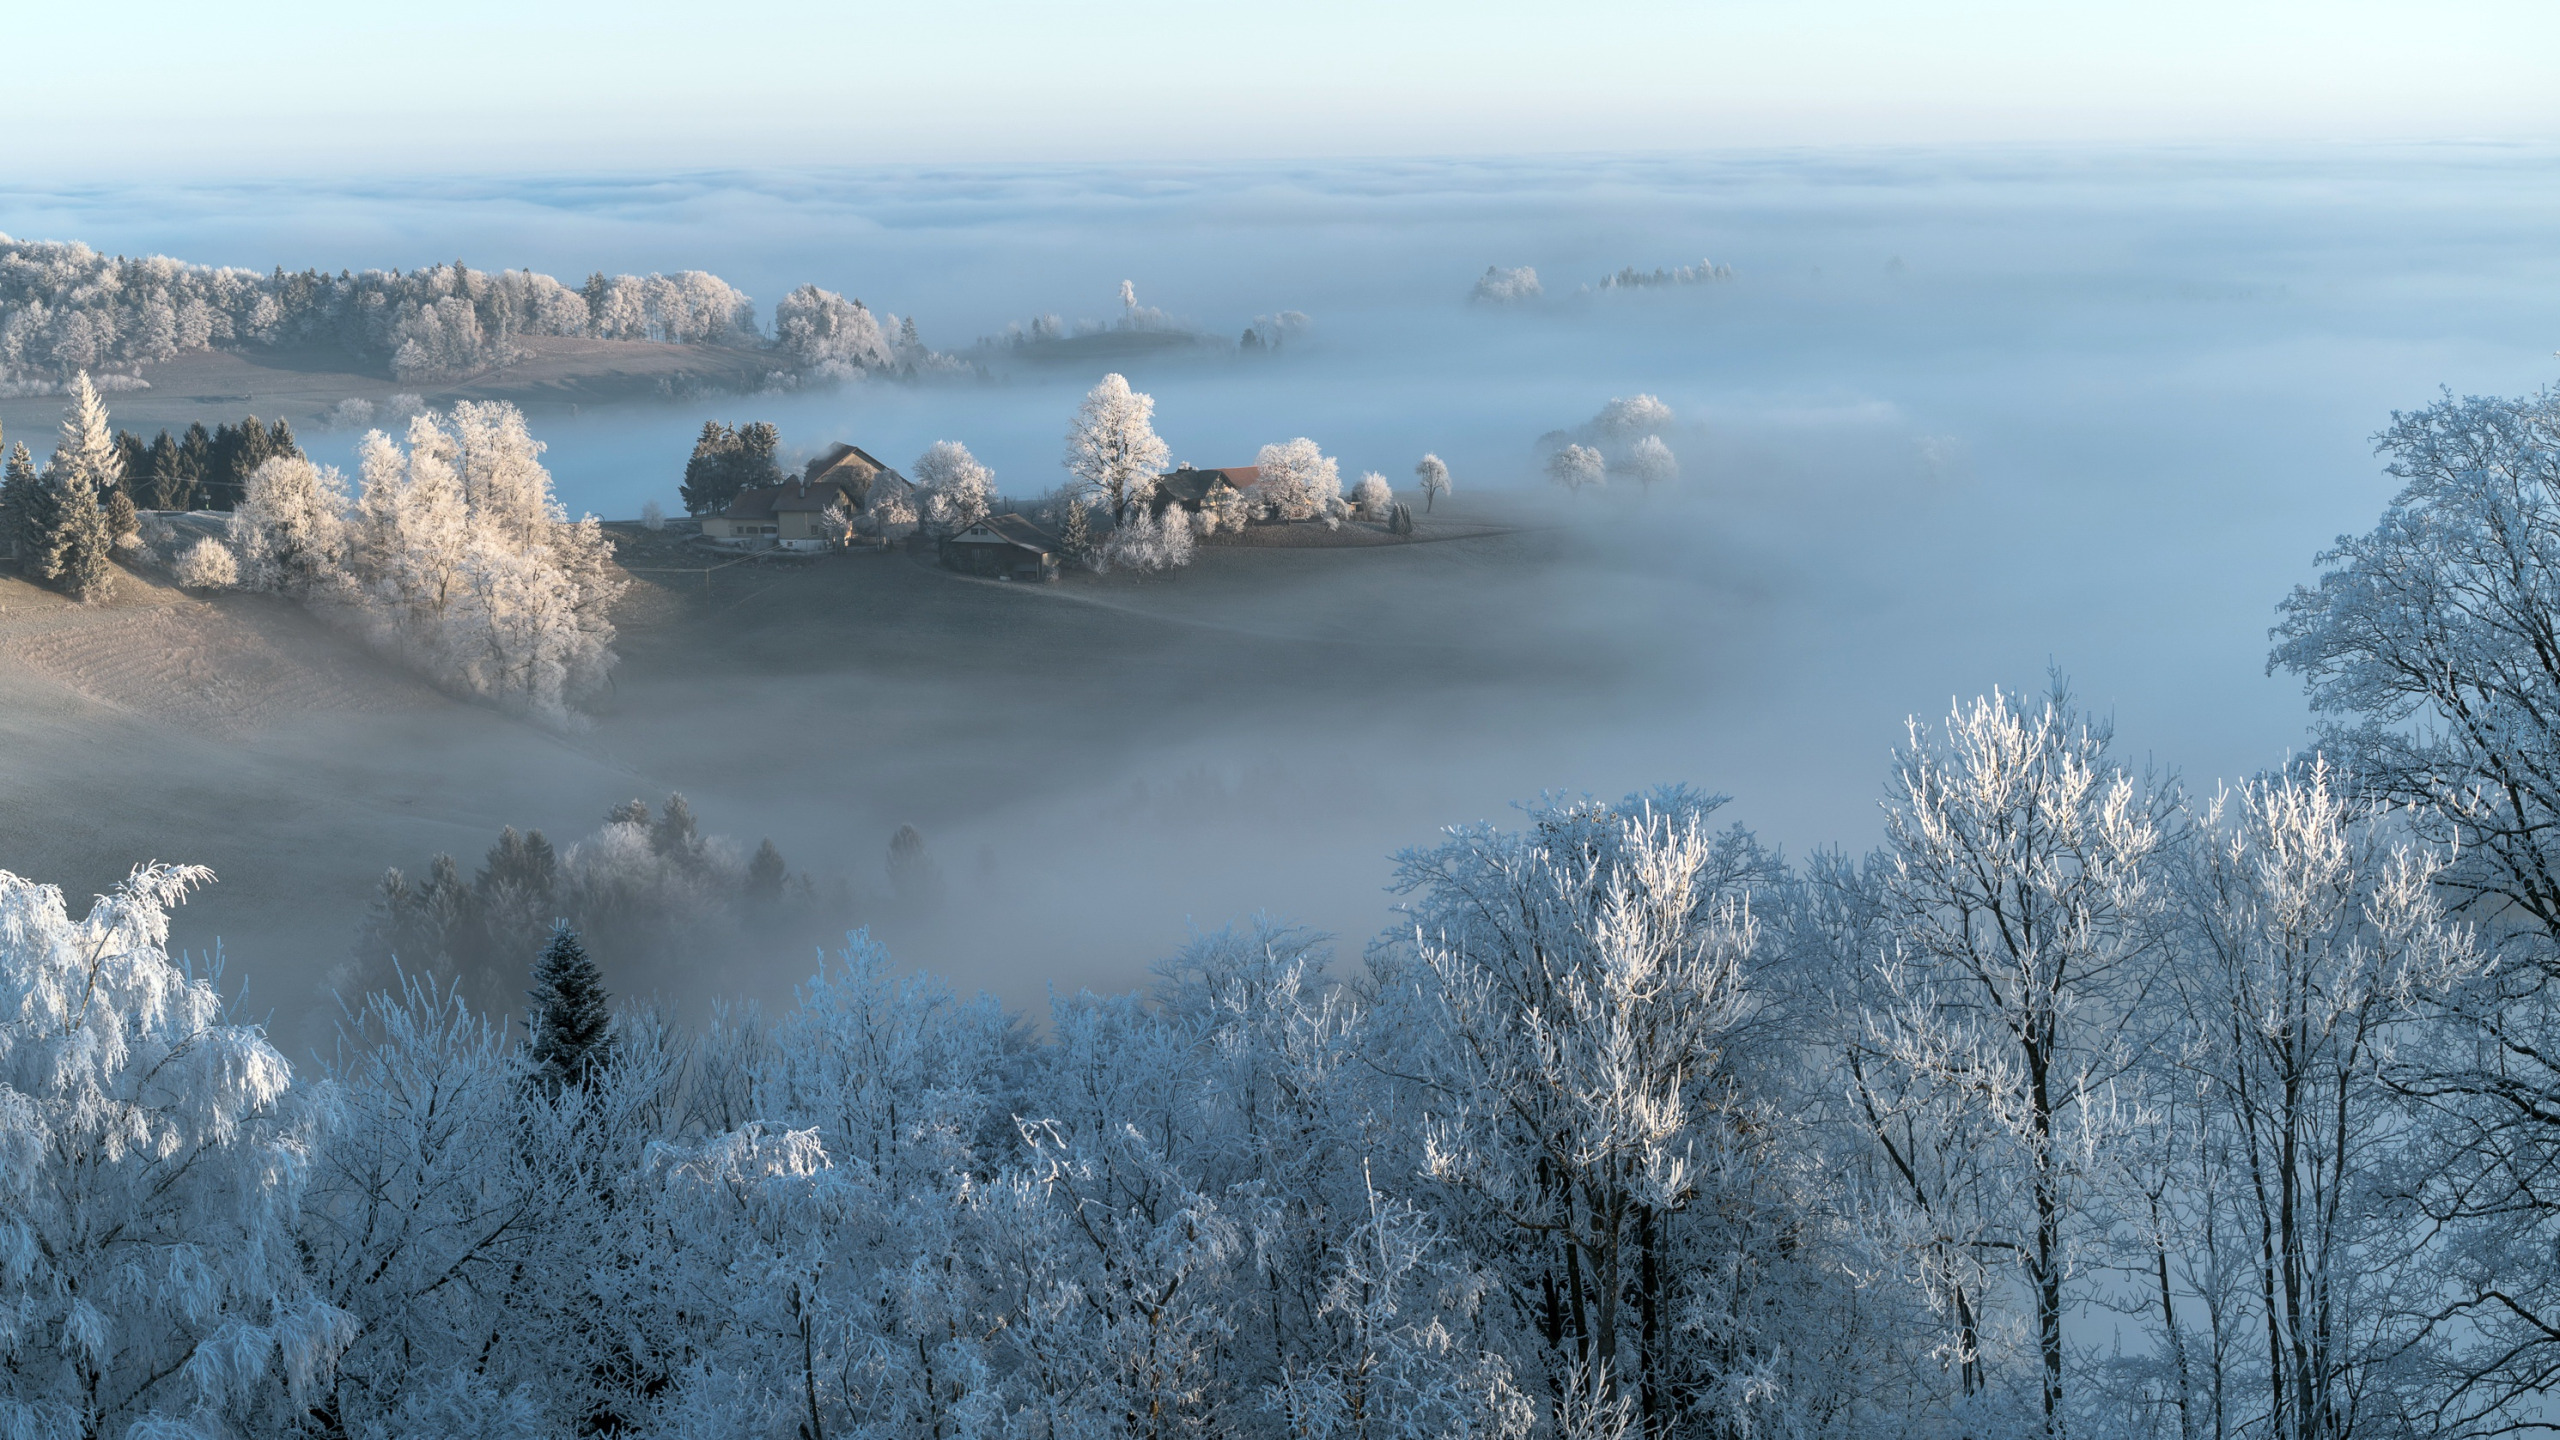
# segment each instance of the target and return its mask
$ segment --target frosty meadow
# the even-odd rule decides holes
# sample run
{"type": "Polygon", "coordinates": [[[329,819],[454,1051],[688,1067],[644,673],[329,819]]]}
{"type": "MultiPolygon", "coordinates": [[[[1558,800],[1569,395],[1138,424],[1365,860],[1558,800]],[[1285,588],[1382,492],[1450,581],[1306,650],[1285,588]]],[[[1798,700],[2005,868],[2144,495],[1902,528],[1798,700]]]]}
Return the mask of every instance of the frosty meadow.
{"type": "Polygon", "coordinates": [[[0,244],[0,1434],[15,1436],[2233,1437],[2480,1436],[2549,1430],[2560,1333],[2552,980],[2559,976],[2560,404],[2546,388],[2560,315],[2548,154],[2455,148],[2283,154],[1821,153],[1750,158],[700,173],[384,187],[0,188],[0,230],[86,239],[0,244]]]}

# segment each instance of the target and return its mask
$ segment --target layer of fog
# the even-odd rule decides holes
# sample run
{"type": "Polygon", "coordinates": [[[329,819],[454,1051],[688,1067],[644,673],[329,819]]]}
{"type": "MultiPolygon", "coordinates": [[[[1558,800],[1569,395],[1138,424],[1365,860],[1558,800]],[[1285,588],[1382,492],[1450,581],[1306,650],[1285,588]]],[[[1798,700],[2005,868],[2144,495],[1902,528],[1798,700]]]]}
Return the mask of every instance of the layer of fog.
{"type": "MultiPolygon", "coordinates": [[[[2302,155],[1892,156],[1137,171],[964,171],[711,176],[242,191],[0,193],[0,230],[254,266],[473,264],[714,270],[766,302],[804,278],[918,320],[928,344],[949,349],[1034,313],[1109,315],[1119,284],[1204,332],[1231,338],[1259,313],[1305,310],[1313,328],[1278,356],[1123,361],[1179,458],[1214,466],[1298,433],[1409,488],[1413,459],[1435,449],[1470,498],[1539,488],[1536,436],[1583,422],[1609,397],[1650,391],[1676,411],[1677,489],[1534,505],[1570,528],[1501,565],[1443,570],[1352,551],[1309,564],[1304,583],[1235,592],[1220,623],[1321,640],[1339,659],[1257,685],[1198,669],[1217,632],[1181,623],[1186,596],[1218,593],[1203,570],[1140,596],[1169,671],[1126,653],[1096,658],[1095,680],[998,706],[913,668],[865,688],[864,616],[845,617],[841,679],[654,692],[672,708],[615,763],[692,796],[707,829],[776,837],[797,865],[874,875],[896,823],[923,828],[966,906],[901,938],[903,957],[1030,1000],[1044,983],[1125,983],[1182,933],[1259,905],[1361,938],[1385,921],[1384,852],[1546,788],[1608,793],[1678,779],[1736,795],[1734,814],[1790,848],[1871,840],[1878,787],[1905,715],[2062,666],[2129,744],[2204,782],[2273,764],[2306,735],[2296,687],[2262,673],[2270,608],[2331,535],[2369,524],[2387,494],[2364,437],[2436,387],[2511,392],[2544,382],[2560,327],[2550,156],[2445,149],[2302,155]],[[746,741],[798,745],[841,721],[855,748],[816,785],[765,781],[723,755],[746,741]],[[1617,268],[1697,263],[1733,265],[1731,284],[1576,296],[1617,268]],[[1536,267],[1545,298],[1501,309],[1466,304],[1471,280],[1491,263],[1536,267]],[[1446,637],[1464,654],[1441,670],[1398,659],[1446,637]]],[[[706,399],[661,408],[534,412],[565,499],[616,516],[666,502],[703,418],[774,420],[792,445],[847,439],[901,465],[935,438],[964,439],[1013,495],[1054,485],[1064,423],[1093,372],[1018,368],[993,381],[706,399]]],[[[615,795],[514,821],[583,835],[615,795]]]]}

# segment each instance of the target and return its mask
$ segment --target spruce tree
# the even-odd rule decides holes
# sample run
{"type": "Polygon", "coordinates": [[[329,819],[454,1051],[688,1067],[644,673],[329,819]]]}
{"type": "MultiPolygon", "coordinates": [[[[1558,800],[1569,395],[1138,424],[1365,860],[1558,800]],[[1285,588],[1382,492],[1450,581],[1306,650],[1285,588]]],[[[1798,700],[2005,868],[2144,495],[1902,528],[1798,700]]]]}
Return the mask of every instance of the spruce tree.
{"type": "Polygon", "coordinates": [[[46,487],[52,501],[51,526],[38,553],[38,572],[66,594],[84,602],[105,598],[113,590],[112,539],[107,513],[89,479],[75,471],[49,477],[46,487]]]}
{"type": "Polygon", "coordinates": [[[769,903],[780,899],[787,877],[786,863],[770,837],[764,839],[747,867],[744,892],[752,900],[769,903]]]}
{"type": "Polygon", "coordinates": [[[679,495],[689,514],[698,515],[724,510],[737,491],[734,459],[738,448],[736,434],[719,421],[706,421],[686,468],[679,495]]]}
{"type": "Polygon", "coordinates": [[[1063,558],[1071,564],[1087,563],[1094,551],[1087,508],[1079,498],[1066,501],[1060,528],[1060,548],[1063,558]]]}
{"type": "Polygon", "coordinates": [[[586,1083],[610,1057],[612,1044],[609,999],[599,970],[566,920],[557,922],[534,967],[528,1019],[529,1051],[537,1075],[552,1092],[586,1083]]]}
{"type": "Polygon", "coordinates": [[[5,542],[17,559],[23,574],[37,574],[46,539],[52,528],[54,506],[24,441],[10,449],[4,471],[0,471],[0,542],[5,542]]]}
{"type": "Polygon", "coordinates": [[[105,497],[117,488],[123,468],[103,403],[84,371],[76,377],[58,441],[44,480],[53,508],[38,550],[38,572],[66,593],[85,602],[105,597],[113,585],[112,552],[114,537],[105,497]]]}

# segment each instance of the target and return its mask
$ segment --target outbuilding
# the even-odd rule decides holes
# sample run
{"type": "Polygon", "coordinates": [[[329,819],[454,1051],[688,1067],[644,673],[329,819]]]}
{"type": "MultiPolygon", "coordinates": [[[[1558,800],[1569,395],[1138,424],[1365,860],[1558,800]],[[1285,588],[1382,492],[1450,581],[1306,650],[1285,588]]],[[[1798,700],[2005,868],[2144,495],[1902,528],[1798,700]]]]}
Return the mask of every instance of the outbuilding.
{"type": "Polygon", "coordinates": [[[943,565],[968,574],[1005,579],[1043,581],[1058,579],[1060,564],[1060,540],[1018,513],[986,517],[941,539],[938,554],[943,565]]]}

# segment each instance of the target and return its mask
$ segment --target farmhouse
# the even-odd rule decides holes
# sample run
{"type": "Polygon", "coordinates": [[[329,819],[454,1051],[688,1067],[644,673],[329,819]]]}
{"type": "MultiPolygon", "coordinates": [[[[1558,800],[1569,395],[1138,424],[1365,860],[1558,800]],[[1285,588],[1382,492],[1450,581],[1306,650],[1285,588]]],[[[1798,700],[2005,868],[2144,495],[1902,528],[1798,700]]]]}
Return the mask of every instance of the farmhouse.
{"type": "Polygon", "coordinates": [[[701,534],[706,538],[752,549],[823,550],[829,544],[820,520],[829,504],[841,503],[849,515],[857,512],[861,503],[841,481],[815,485],[803,479],[777,486],[756,487],[741,491],[722,512],[701,518],[701,534]]]}
{"type": "Polygon", "coordinates": [[[938,553],[943,565],[974,575],[1021,580],[1054,580],[1059,576],[1059,540],[1023,516],[1008,514],[989,516],[942,539],[938,553]]]}
{"type": "Polygon", "coordinates": [[[1159,475],[1154,507],[1159,514],[1177,504],[1187,512],[1200,512],[1218,486],[1223,484],[1241,493],[1258,481],[1259,467],[1250,466],[1198,469],[1186,464],[1173,471],[1159,475]]]}
{"type": "Polygon", "coordinates": [[[801,479],[774,486],[754,487],[741,491],[723,511],[702,518],[700,533],[708,539],[751,549],[822,550],[830,543],[820,519],[830,504],[840,504],[847,515],[868,520],[864,530],[892,539],[914,529],[914,486],[906,478],[857,447],[838,442],[809,463],[801,479]]]}

